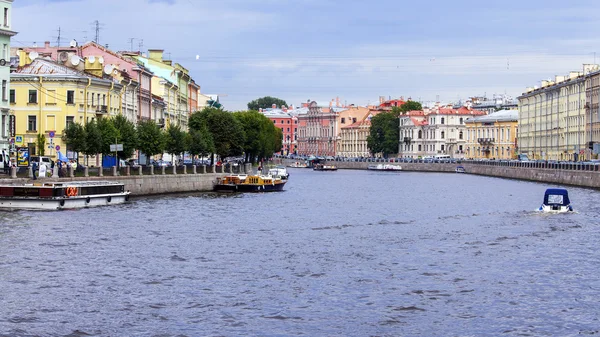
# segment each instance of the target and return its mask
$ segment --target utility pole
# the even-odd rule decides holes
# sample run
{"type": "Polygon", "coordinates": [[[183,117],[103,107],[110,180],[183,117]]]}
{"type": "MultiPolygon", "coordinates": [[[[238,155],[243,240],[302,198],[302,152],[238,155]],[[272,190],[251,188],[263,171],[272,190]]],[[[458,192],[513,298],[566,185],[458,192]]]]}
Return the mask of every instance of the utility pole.
{"type": "Polygon", "coordinates": [[[143,39],[140,39],[140,41],[138,45],[139,49],[138,51],[141,53],[143,49],[144,44],[143,43],[143,39]]]}
{"type": "Polygon", "coordinates": [[[130,51],[133,51],[133,43],[135,39],[136,38],[129,38],[130,46],[130,51]]]}

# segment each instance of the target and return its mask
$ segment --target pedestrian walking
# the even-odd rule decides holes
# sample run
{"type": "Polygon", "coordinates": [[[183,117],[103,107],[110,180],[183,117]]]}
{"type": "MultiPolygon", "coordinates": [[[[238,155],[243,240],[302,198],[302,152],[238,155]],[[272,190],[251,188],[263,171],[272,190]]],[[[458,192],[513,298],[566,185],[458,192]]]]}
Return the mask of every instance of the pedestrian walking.
{"type": "Polygon", "coordinates": [[[34,161],[32,164],[32,170],[33,180],[37,180],[37,175],[36,177],[37,172],[36,172],[38,168],[37,162],[34,161]]]}

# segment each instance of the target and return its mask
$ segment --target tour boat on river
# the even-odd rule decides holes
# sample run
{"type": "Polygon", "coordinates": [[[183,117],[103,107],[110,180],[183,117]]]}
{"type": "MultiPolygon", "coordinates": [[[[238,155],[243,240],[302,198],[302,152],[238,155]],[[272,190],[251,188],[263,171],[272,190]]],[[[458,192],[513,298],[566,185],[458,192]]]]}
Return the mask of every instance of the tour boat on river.
{"type": "Polygon", "coordinates": [[[400,165],[386,164],[380,164],[376,165],[370,165],[368,166],[368,170],[387,171],[398,171],[402,170],[401,166],[400,165]]]}
{"type": "Polygon", "coordinates": [[[265,192],[282,191],[284,186],[287,181],[278,177],[267,175],[250,175],[240,174],[238,175],[228,175],[218,178],[214,186],[214,191],[221,192],[265,192]]]}
{"type": "Polygon", "coordinates": [[[68,209],[120,204],[124,203],[129,200],[130,191],[125,191],[124,183],[105,181],[71,181],[67,182],[46,182],[22,184],[12,184],[0,185],[0,209],[28,209],[51,210],[68,209]]]}
{"type": "Polygon", "coordinates": [[[572,212],[573,210],[572,205],[571,207],[567,189],[562,189],[555,188],[551,189],[547,189],[544,196],[543,204],[540,206],[539,211],[550,213],[561,213],[572,212]]]}

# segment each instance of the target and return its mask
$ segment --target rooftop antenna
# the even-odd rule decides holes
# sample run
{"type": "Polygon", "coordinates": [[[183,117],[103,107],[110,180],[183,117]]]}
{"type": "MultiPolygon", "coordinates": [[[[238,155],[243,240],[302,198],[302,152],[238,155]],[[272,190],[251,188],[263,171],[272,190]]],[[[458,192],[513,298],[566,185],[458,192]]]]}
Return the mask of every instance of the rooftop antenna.
{"type": "Polygon", "coordinates": [[[57,45],[57,47],[60,47],[61,41],[61,28],[59,25],[58,30],[57,45]]]}
{"type": "Polygon", "coordinates": [[[133,43],[135,39],[136,38],[129,38],[130,46],[130,51],[133,51],[133,43]]]}
{"type": "Polygon", "coordinates": [[[140,54],[143,49],[144,44],[143,43],[143,39],[140,39],[140,41],[138,45],[139,49],[138,52],[139,50],[140,54]]]}
{"type": "Polygon", "coordinates": [[[95,27],[95,38],[94,43],[95,41],[98,45],[99,44],[99,40],[101,27],[101,23],[97,20],[93,22],[93,23],[95,27]]]}

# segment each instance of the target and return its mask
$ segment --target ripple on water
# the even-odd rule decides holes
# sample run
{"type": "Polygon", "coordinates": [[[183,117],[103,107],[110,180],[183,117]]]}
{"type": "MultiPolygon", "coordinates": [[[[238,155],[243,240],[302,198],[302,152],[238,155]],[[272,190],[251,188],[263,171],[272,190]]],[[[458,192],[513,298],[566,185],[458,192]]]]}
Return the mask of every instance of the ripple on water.
{"type": "Polygon", "coordinates": [[[597,272],[600,232],[596,215],[600,212],[599,191],[570,188],[570,195],[580,211],[568,216],[551,217],[534,212],[547,185],[474,176],[407,173],[383,176],[361,171],[340,171],[329,175],[295,169],[284,193],[237,195],[208,193],[140,198],[128,205],[57,213],[0,212],[0,238],[2,315],[0,336],[29,336],[42,335],[71,336],[145,335],[150,331],[155,336],[241,335],[372,336],[493,336],[597,334],[598,291],[597,272]],[[84,328],[56,331],[67,326],[84,328]]]}

